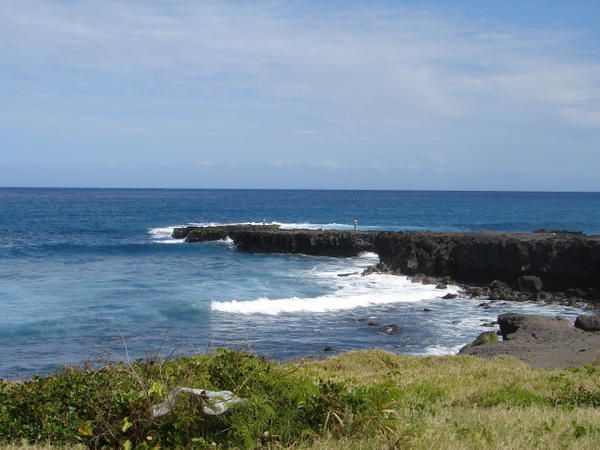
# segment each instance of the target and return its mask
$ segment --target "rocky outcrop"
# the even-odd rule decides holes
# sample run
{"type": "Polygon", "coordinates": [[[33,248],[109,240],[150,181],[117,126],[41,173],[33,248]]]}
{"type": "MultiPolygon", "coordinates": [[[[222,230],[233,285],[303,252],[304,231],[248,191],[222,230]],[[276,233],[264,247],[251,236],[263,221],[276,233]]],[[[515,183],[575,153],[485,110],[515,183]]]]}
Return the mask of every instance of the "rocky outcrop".
{"type": "Polygon", "coordinates": [[[381,261],[391,269],[406,274],[423,273],[432,276],[449,276],[455,280],[473,283],[488,283],[497,280],[517,289],[537,292],[542,289],[556,291],[574,288],[582,290],[585,295],[598,296],[600,285],[600,238],[576,234],[533,233],[525,234],[481,233],[380,233],[374,241],[375,251],[379,254],[381,261]]]}
{"type": "Polygon", "coordinates": [[[357,232],[306,230],[284,230],[262,231],[250,232],[235,232],[230,235],[239,250],[248,252],[275,253],[299,253],[312,255],[335,256],[355,256],[364,251],[374,251],[373,240],[373,234],[366,232],[357,232]]]}
{"type": "Polygon", "coordinates": [[[460,353],[465,353],[467,349],[471,348],[475,346],[479,346],[499,342],[498,334],[492,331],[488,331],[479,334],[475,340],[470,344],[465,345],[461,350],[460,353]]]}
{"type": "Polygon", "coordinates": [[[236,226],[179,228],[174,230],[173,238],[185,238],[189,243],[231,237],[240,251],[276,253],[298,253],[329,256],[354,256],[365,251],[377,252],[380,259],[379,265],[371,270],[421,277],[418,281],[445,278],[444,283],[450,281],[480,286],[470,292],[474,296],[488,296],[493,299],[530,300],[575,299],[582,298],[593,300],[600,298],[600,237],[573,233],[540,232],[515,234],[476,232],[469,233],[340,231],[334,230],[282,230],[275,226],[236,225],[236,226]]]}
{"type": "Polygon", "coordinates": [[[592,315],[582,315],[577,317],[575,321],[574,326],[585,331],[596,332],[600,332],[600,316],[598,315],[590,316],[592,315]]]}
{"type": "Polygon", "coordinates": [[[212,241],[226,238],[237,232],[271,232],[279,230],[279,225],[225,225],[221,226],[212,226],[202,227],[192,226],[175,228],[172,233],[172,237],[175,239],[184,239],[188,242],[192,243],[197,242],[212,241]]]}
{"type": "Polygon", "coordinates": [[[487,357],[502,355],[509,355],[514,356],[536,367],[571,367],[594,363],[600,358],[600,332],[587,332],[574,327],[567,320],[555,317],[509,313],[498,316],[498,324],[504,341],[498,342],[484,342],[479,345],[466,346],[460,353],[487,357]]]}

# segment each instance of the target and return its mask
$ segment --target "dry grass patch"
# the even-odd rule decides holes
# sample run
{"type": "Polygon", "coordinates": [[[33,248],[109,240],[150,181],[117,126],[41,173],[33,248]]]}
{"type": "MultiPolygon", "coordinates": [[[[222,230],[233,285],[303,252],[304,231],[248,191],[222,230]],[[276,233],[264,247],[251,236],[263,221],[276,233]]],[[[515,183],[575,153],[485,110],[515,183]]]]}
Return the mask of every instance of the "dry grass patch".
{"type": "Polygon", "coordinates": [[[19,446],[22,440],[70,445],[143,448],[221,448],[366,449],[403,448],[426,449],[434,448],[467,449],[596,448],[600,438],[600,366],[557,370],[533,369],[511,357],[500,357],[490,360],[467,356],[433,357],[398,356],[379,350],[348,353],[327,359],[278,364],[251,355],[229,351],[150,364],[116,365],[97,371],[68,369],[48,378],[16,383],[0,383],[0,441],[17,443],[12,448],[51,448],[19,446]],[[219,390],[228,389],[251,401],[216,419],[201,415],[197,399],[184,399],[172,414],[159,419],[148,416],[148,406],[163,400],[169,389],[181,385],[219,390]]]}

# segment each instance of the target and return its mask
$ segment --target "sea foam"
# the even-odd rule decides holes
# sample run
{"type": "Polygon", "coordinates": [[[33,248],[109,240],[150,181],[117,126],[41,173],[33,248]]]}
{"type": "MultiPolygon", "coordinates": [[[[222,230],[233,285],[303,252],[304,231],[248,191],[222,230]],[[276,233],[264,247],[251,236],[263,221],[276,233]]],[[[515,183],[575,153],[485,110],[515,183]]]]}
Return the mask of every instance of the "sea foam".
{"type": "MultiPolygon", "coordinates": [[[[306,274],[308,282],[313,277],[325,281],[332,291],[316,297],[299,297],[295,296],[280,298],[261,297],[251,300],[211,301],[211,310],[234,314],[255,314],[276,315],[286,313],[318,313],[347,310],[356,308],[406,302],[415,302],[442,297],[449,292],[456,293],[460,289],[456,286],[450,286],[445,289],[437,289],[432,285],[424,285],[411,282],[407,277],[383,274],[372,274],[364,277],[359,274],[366,268],[378,262],[378,254],[366,252],[355,258],[342,258],[339,265],[317,265],[310,270],[310,274],[306,274]]],[[[265,223],[280,225],[282,229],[337,229],[352,228],[352,225],[332,223],[324,224],[305,223],[267,222],[265,223]]],[[[181,239],[173,239],[171,236],[174,226],[152,228],[148,231],[155,243],[172,243],[185,242],[181,239]]],[[[200,222],[176,226],[262,225],[262,222],[240,222],[236,223],[200,222]]],[[[235,244],[229,237],[215,242],[231,247],[235,244]]]]}
{"type": "Polygon", "coordinates": [[[148,232],[153,242],[163,244],[179,244],[185,241],[181,239],[173,239],[172,236],[173,231],[176,226],[169,226],[165,227],[148,228],[148,232]]]}
{"type": "MultiPolygon", "coordinates": [[[[211,301],[211,310],[236,314],[257,314],[276,315],[284,313],[319,313],[346,310],[362,307],[407,302],[415,302],[437,298],[451,292],[455,293],[459,291],[458,286],[449,286],[445,289],[437,289],[432,285],[425,285],[411,282],[407,277],[383,274],[373,274],[366,276],[355,274],[342,277],[338,277],[338,273],[326,272],[317,276],[330,278],[334,288],[333,292],[323,295],[305,298],[293,297],[271,299],[263,297],[253,300],[211,301]]],[[[348,266],[343,268],[348,271],[348,266]]]]}

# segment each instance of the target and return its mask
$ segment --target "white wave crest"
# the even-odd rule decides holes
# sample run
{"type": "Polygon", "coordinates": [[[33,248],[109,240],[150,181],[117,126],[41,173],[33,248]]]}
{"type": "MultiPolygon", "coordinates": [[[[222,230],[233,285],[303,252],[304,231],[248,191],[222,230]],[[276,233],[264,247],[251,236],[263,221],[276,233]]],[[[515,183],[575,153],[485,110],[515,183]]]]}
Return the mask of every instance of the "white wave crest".
{"type": "Polygon", "coordinates": [[[274,299],[264,298],[245,301],[211,301],[211,310],[239,314],[257,314],[276,315],[284,313],[299,313],[303,312],[318,313],[352,309],[360,307],[407,302],[415,302],[437,298],[450,292],[455,293],[460,289],[456,286],[450,286],[446,289],[437,289],[432,285],[425,285],[413,283],[406,277],[381,274],[375,274],[365,277],[355,275],[341,278],[337,277],[338,288],[335,292],[317,297],[305,298],[294,297],[274,299]]]}
{"type": "Polygon", "coordinates": [[[160,227],[152,228],[148,229],[148,234],[150,235],[153,242],[163,244],[179,244],[185,241],[181,239],[173,239],[172,236],[173,229],[177,226],[168,226],[166,227],[160,227]]]}
{"type": "Polygon", "coordinates": [[[235,244],[234,243],[233,239],[232,239],[228,236],[224,238],[216,241],[214,241],[220,244],[223,244],[229,247],[234,247],[235,244]]]}
{"type": "MultiPolygon", "coordinates": [[[[346,224],[333,222],[329,223],[292,222],[268,221],[261,222],[255,221],[248,221],[244,222],[232,222],[228,223],[210,222],[205,222],[189,224],[187,225],[196,226],[217,226],[240,225],[251,225],[255,226],[270,225],[277,225],[282,229],[286,229],[290,230],[295,229],[301,229],[318,230],[322,229],[341,230],[350,230],[354,228],[354,224],[346,224]]],[[[376,229],[379,227],[373,226],[361,226],[360,229],[376,229]]]]}
{"type": "Polygon", "coordinates": [[[170,237],[175,227],[174,226],[171,226],[167,227],[162,227],[152,228],[148,229],[148,233],[153,236],[160,237],[166,236],[167,235],[170,237]]]}
{"type": "Polygon", "coordinates": [[[420,355],[433,356],[456,355],[459,351],[459,350],[466,344],[462,343],[454,346],[432,345],[425,348],[423,352],[416,353],[420,355]]]}
{"type": "Polygon", "coordinates": [[[377,253],[373,252],[366,252],[366,251],[360,253],[359,258],[367,260],[373,260],[378,261],[379,259],[379,257],[377,253]]]}

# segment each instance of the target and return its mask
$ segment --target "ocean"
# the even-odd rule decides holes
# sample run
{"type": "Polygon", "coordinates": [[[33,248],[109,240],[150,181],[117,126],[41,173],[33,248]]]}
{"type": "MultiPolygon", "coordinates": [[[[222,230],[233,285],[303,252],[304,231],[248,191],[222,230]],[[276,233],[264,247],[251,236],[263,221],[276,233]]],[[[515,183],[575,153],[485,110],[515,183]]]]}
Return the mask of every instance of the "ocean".
{"type": "Polygon", "coordinates": [[[173,227],[187,224],[278,223],[284,228],[318,228],[351,229],[354,218],[364,230],[477,230],[530,231],[541,228],[574,230],[600,235],[600,193],[573,193],[261,190],[55,189],[2,188],[0,192],[0,378],[21,378],[52,371],[65,364],[80,364],[86,361],[113,361],[156,356],[187,355],[225,346],[252,351],[275,359],[325,356],[324,347],[332,347],[337,351],[377,347],[405,354],[452,354],[486,328],[481,325],[508,311],[561,315],[572,319],[582,311],[576,307],[500,302],[485,310],[473,299],[442,300],[441,295],[457,289],[451,285],[447,291],[412,283],[400,275],[342,276],[338,274],[359,272],[378,261],[376,254],[365,254],[351,259],[297,255],[249,254],[237,252],[230,241],[189,244],[170,238],[173,227]],[[400,325],[404,333],[392,336],[366,324],[370,321],[400,325]]]}

